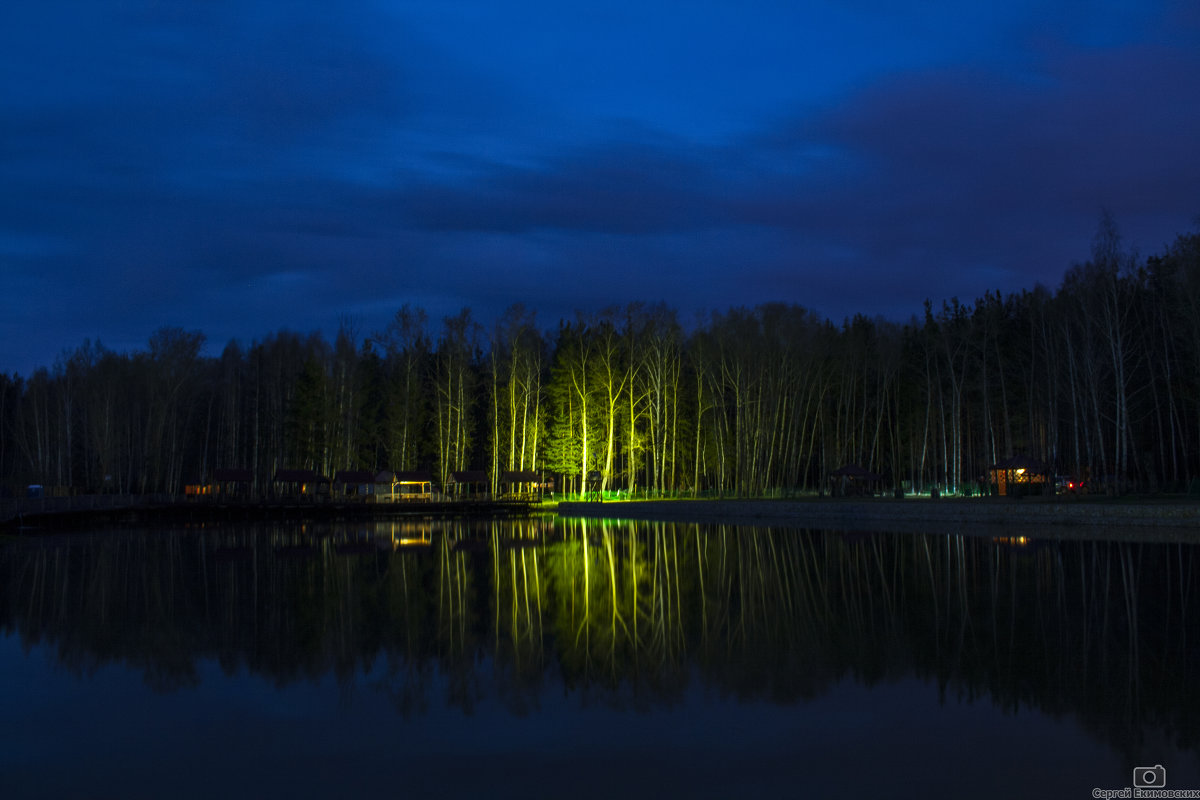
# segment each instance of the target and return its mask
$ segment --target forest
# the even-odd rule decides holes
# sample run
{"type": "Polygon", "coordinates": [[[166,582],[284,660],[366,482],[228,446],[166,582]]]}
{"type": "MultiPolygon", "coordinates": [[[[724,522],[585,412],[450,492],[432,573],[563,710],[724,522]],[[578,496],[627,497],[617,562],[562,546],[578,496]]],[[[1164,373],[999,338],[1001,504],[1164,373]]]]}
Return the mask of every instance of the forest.
{"type": "Polygon", "coordinates": [[[1100,221],[1088,260],[1069,269],[1055,292],[1041,286],[1005,296],[990,292],[972,302],[928,302],[906,324],[858,315],[838,325],[800,306],[771,303],[684,320],[666,303],[631,303],[541,328],[534,314],[517,304],[485,328],[467,308],[436,323],[420,308],[405,304],[383,330],[362,332],[346,319],[334,338],[282,330],[248,344],[231,340],[219,356],[203,356],[204,334],[173,327],[157,330],[144,350],[117,353],[89,340],[28,376],[0,374],[0,491],[11,497],[33,483],[71,493],[178,492],[224,468],[251,469],[261,490],[279,468],[307,468],[328,476],[342,469],[426,470],[443,486],[453,470],[485,470],[495,486],[503,470],[537,471],[555,481],[558,492],[579,492],[590,477],[604,491],[633,495],[742,496],[787,495],[826,490],[831,472],[852,462],[881,475],[888,490],[966,494],[980,492],[988,465],[1021,454],[1112,491],[1200,492],[1200,233],[1182,235],[1162,253],[1143,259],[1127,249],[1109,215],[1100,221]]]}

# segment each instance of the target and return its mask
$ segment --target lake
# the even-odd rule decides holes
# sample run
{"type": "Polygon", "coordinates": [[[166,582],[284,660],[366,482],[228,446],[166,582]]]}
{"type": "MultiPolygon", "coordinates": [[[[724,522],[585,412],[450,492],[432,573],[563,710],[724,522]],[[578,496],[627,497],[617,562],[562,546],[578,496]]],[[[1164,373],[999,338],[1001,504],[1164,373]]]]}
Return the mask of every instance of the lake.
{"type": "Polygon", "coordinates": [[[1131,787],[1136,767],[1163,767],[1145,778],[1174,789],[1200,789],[1200,552],[1191,543],[1032,540],[1019,536],[856,533],[668,523],[544,519],[525,520],[227,524],[20,537],[0,544],[0,797],[675,796],[1093,797],[1093,790],[1131,787]]]}

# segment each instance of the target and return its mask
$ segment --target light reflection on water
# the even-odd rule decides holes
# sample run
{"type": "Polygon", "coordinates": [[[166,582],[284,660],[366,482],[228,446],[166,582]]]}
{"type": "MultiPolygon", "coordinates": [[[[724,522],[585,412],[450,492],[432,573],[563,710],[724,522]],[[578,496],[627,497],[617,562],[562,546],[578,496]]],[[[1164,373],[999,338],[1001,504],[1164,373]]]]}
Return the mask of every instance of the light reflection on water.
{"type": "Polygon", "coordinates": [[[7,796],[93,794],[118,796],[276,794],[308,796],[386,791],[510,794],[689,794],[714,797],[759,792],[1004,796],[1020,791],[1089,796],[1093,787],[1127,786],[1132,765],[1163,763],[1171,787],[1199,787],[1195,636],[1196,549],[1183,545],[1008,541],[966,537],[774,531],[652,523],[624,525],[538,519],[518,522],[445,522],[368,526],[230,526],[31,539],[0,549],[0,681],[5,720],[0,756],[7,796]]]}

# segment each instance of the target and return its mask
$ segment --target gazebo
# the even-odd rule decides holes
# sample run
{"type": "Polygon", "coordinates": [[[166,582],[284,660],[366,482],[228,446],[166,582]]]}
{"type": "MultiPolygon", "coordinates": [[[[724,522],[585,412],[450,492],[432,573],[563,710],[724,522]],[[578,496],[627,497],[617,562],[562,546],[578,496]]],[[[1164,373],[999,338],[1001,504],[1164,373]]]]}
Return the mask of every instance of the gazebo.
{"type": "Polygon", "coordinates": [[[488,480],[486,472],[479,470],[472,470],[468,471],[456,471],[451,473],[451,479],[446,489],[457,499],[481,499],[486,497],[487,493],[488,480]]]}
{"type": "Polygon", "coordinates": [[[399,471],[392,474],[392,483],[391,492],[393,500],[407,502],[429,502],[432,498],[432,477],[428,472],[420,471],[399,471]]]}
{"type": "Polygon", "coordinates": [[[540,500],[540,491],[541,481],[537,471],[507,471],[502,473],[499,482],[500,493],[506,499],[533,500],[540,500]]]}

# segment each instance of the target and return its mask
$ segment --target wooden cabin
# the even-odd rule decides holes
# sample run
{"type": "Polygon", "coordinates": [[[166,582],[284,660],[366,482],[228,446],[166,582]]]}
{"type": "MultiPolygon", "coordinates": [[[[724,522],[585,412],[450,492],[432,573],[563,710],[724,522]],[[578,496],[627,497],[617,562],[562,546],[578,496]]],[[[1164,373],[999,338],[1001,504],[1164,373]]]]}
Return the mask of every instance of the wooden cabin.
{"type": "Polygon", "coordinates": [[[185,497],[190,500],[202,498],[207,499],[220,499],[243,498],[250,496],[253,483],[253,473],[248,469],[227,469],[216,469],[211,478],[206,482],[196,482],[185,484],[184,489],[185,497]]]}
{"type": "Polygon", "coordinates": [[[1053,491],[1052,471],[1046,463],[1023,455],[1009,458],[998,462],[989,468],[989,482],[995,489],[995,493],[1001,496],[1019,496],[1044,493],[1053,491]]]}
{"type": "Polygon", "coordinates": [[[312,470],[281,469],[276,471],[272,484],[274,494],[278,496],[311,499],[328,494],[328,480],[312,470]]]}
{"type": "Polygon", "coordinates": [[[214,471],[212,483],[216,495],[227,497],[247,497],[253,493],[254,476],[250,469],[242,468],[223,468],[214,471]]]}
{"type": "Polygon", "coordinates": [[[375,482],[375,472],[368,470],[339,470],[335,474],[332,484],[332,495],[342,498],[364,500],[373,493],[375,482]]]}

